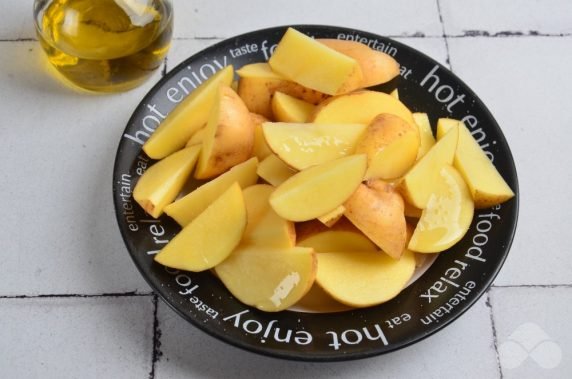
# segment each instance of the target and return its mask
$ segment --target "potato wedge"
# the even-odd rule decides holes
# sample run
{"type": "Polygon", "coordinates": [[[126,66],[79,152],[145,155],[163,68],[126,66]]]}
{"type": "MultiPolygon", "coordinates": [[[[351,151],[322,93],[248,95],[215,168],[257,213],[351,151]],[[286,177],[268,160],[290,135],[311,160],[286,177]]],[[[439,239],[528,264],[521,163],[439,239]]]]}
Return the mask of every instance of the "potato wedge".
{"type": "Polygon", "coordinates": [[[299,228],[296,245],[306,247],[310,247],[314,249],[316,253],[322,253],[346,251],[367,251],[376,252],[380,249],[351,223],[346,220],[342,221],[330,228],[317,225],[315,221],[304,223],[299,228]]]}
{"type": "Polygon", "coordinates": [[[202,143],[204,136],[205,132],[205,128],[203,127],[192,134],[191,138],[188,140],[185,146],[188,147],[195,145],[202,145],[202,143]]]}
{"type": "Polygon", "coordinates": [[[259,161],[263,161],[267,157],[272,154],[272,151],[268,145],[264,136],[262,128],[262,124],[269,121],[267,118],[261,115],[252,112],[250,113],[254,126],[254,142],[252,155],[258,158],[259,161]]]}
{"type": "Polygon", "coordinates": [[[354,59],[336,51],[292,28],[288,28],[268,62],[272,70],[289,79],[306,87],[331,95],[337,95],[347,93],[359,88],[363,82],[363,75],[359,63],[354,59]],[[300,59],[301,55],[305,59],[300,59]]]}
{"type": "Polygon", "coordinates": [[[420,140],[420,144],[417,156],[417,161],[426,154],[435,143],[435,138],[433,134],[428,116],[426,113],[413,113],[413,117],[419,131],[420,140]]]}
{"type": "Polygon", "coordinates": [[[217,199],[211,204],[195,219],[185,227],[155,256],[154,260],[165,266],[177,269],[197,272],[211,269],[228,257],[238,244],[246,227],[247,219],[247,212],[242,193],[238,183],[234,183],[217,199]]]}
{"type": "Polygon", "coordinates": [[[446,119],[439,119],[437,129],[438,138],[443,135],[457,124],[459,128],[459,139],[457,148],[455,153],[454,164],[455,168],[460,172],[468,186],[475,204],[475,207],[480,209],[489,207],[500,204],[514,197],[514,193],[500,174],[494,165],[481,148],[470,132],[461,121],[446,119]]]}
{"type": "Polygon", "coordinates": [[[262,125],[265,139],[274,153],[287,164],[295,169],[300,170],[352,154],[366,127],[360,124],[339,124],[273,123],[267,122],[262,125]]]}
{"type": "Polygon", "coordinates": [[[270,197],[270,204],[281,217],[293,221],[305,221],[319,217],[333,210],[347,200],[359,185],[366,169],[367,159],[365,155],[353,155],[308,168],[294,175],[279,186],[270,197]]]}
{"type": "Polygon", "coordinates": [[[360,66],[363,76],[361,87],[369,87],[385,83],[398,76],[400,72],[398,63],[394,58],[387,54],[379,51],[374,50],[363,44],[355,41],[332,39],[317,39],[317,41],[335,50],[356,60],[360,66]]]}
{"type": "Polygon", "coordinates": [[[360,252],[336,252],[317,254],[318,264],[318,269],[316,277],[316,283],[335,299],[344,304],[355,307],[367,307],[383,303],[397,296],[405,286],[414,273],[415,267],[415,258],[413,253],[406,250],[400,260],[396,260],[383,253],[366,251],[360,252]]]}
{"type": "Polygon", "coordinates": [[[275,121],[281,122],[300,123],[306,122],[315,109],[315,106],[303,100],[298,99],[294,97],[278,91],[276,91],[271,102],[272,109],[275,121]]]}
{"type": "Polygon", "coordinates": [[[295,174],[297,171],[293,169],[285,163],[279,158],[275,155],[271,154],[258,165],[257,174],[264,180],[270,184],[276,187],[278,186],[295,174]]]}
{"type": "Polygon", "coordinates": [[[252,158],[247,161],[237,165],[222,175],[206,183],[174,202],[165,207],[164,212],[174,219],[180,225],[184,227],[188,224],[203,211],[235,182],[238,182],[243,189],[254,184],[255,184],[258,178],[256,172],[258,166],[258,162],[257,158],[252,158]]]}
{"type": "Polygon", "coordinates": [[[195,178],[200,179],[212,178],[226,171],[237,164],[245,161],[251,157],[254,143],[254,123],[248,110],[238,95],[229,86],[220,86],[216,103],[210,115],[204,134],[201,152],[195,174],[195,178]]]}
{"type": "Polygon", "coordinates": [[[337,223],[344,215],[346,208],[342,205],[341,205],[337,207],[337,208],[330,212],[326,213],[326,214],[319,217],[316,219],[328,227],[331,227],[337,223]]]}
{"type": "Polygon", "coordinates": [[[362,232],[381,249],[388,255],[395,259],[399,259],[403,254],[406,244],[406,222],[404,214],[404,204],[403,199],[393,186],[380,180],[376,180],[365,184],[361,184],[357,189],[344,204],[346,208],[345,216],[362,232]]]}
{"type": "Polygon", "coordinates": [[[247,211],[248,219],[246,230],[244,232],[241,243],[247,245],[256,245],[268,247],[287,248],[295,246],[296,238],[294,224],[278,216],[270,206],[269,202],[269,198],[275,188],[270,185],[260,184],[247,187],[243,192],[247,211]]]}
{"type": "Polygon", "coordinates": [[[311,248],[296,247],[287,249],[283,249],[254,246],[240,246],[224,261],[215,267],[215,272],[230,292],[241,302],[267,312],[277,312],[288,308],[300,300],[310,289],[314,281],[317,269],[315,254],[311,248]]]}
{"type": "Polygon", "coordinates": [[[177,196],[190,176],[200,153],[200,146],[195,146],[181,150],[166,157],[147,169],[145,173],[138,180],[133,191],[133,198],[151,217],[158,218],[163,212],[164,208],[174,201],[177,196]]]}
{"type": "Polygon", "coordinates": [[[459,241],[467,232],[471,224],[474,212],[474,204],[468,188],[462,177],[454,167],[449,165],[444,165],[438,172],[433,192],[424,210],[408,245],[408,249],[421,253],[435,253],[443,251],[449,248],[459,241]]]}
{"type": "Polygon", "coordinates": [[[406,201],[415,207],[421,209],[425,208],[434,189],[439,176],[441,167],[446,164],[452,165],[457,145],[459,133],[459,128],[453,128],[426,153],[411,169],[403,178],[399,185],[399,189],[406,201]]]}
{"type": "Polygon", "coordinates": [[[417,127],[406,122],[397,116],[390,114],[383,113],[378,115],[374,119],[368,126],[365,132],[358,143],[355,149],[356,153],[365,153],[368,157],[368,169],[364,179],[381,179],[388,180],[398,178],[405,174],[413,165],[417,157],[420,144],[419,133],[417,127]]]}
{"type": "Polygon", "coordinates": [[[160,159],[184,147],[186,143],[194,132],[200,129],[207,123],[211,110],[216,102],[218,89],[220,85],[230,85],[234,74],[233,66],[228,66],[223,69],[212,76],[196,89],[172,110],[144,144],[143,149],[148,156],[154,159],[160,159]]]}

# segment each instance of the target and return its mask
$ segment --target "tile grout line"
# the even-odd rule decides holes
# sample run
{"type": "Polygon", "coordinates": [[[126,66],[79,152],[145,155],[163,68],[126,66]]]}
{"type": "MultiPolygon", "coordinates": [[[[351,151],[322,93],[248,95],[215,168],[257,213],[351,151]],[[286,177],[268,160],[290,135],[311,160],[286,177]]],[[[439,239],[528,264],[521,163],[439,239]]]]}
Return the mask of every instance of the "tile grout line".
{"type": "Polygon", "coordinates": [[[517,285],[519,284],[515,285],[493,285],[490,287],[495,288],[500,288],[498,289],[507,288],[572,288],[572,284],[523,284],[517,285]]]}
{"type": "Polygon", "coordinates": [[[440,4],[440,0],[435,0],[436,2],[439,18],[442,30],[442,38],[444,39],[446,51],[446,62],[449,67],[450,70],[453,71],[453,68],[451,63],[449,46],[448,42],[448,38],[446,34],[445,27],[440,4]]]}
{"type": "Polygon", "coordinates": [[[154,296],[154,292],[145,293],[141,293],[134,291],[129,292],[110,293],[92,294],[49,294],[27,295],[4,295],[0,296],[0,300],[7,299],[30,299],[53,298],[95,298],[118,297],[141,297],[154,296]]]}
{"type": "Polygon", "coordinates": [[[486,292],[486,299],[485,304],[487,308],[488,306],[493,338],[493,347],[494,347],[497,364],[498,372],[499,370],[500,379],[503,379],[503,374],[502,367],[500,361],[500,357],[498,349],[498,343],[496,327],[495,325],[490,295],[490,290],[486,292]]]}
{"type": "MultiPolygon", "coordinates": [[[[526,32],[518,31],[509,31],[491,32],[484,30],[466,30],[461,34],[449,34],[443,33],[439,35],[427,35],[421,32],[394,34],[388,34],[383,36],[390,38],[447,38],[445,39],[454,38],[507,38],[530,37],[549,37],[553,38],[562,37],[572,37],[572,33],[545,33],[534,30],[530,30],[526,32]]],[[[173,40],[181,41],[196,40],[208,40],[217,41],[233,37],[211,36],[196,36],[194,37],[174,37],[173,40]]],[[[30,37],[28,38],[0,38],[0,42],[38,42],[36,38],[30,37]]],[[[440,14],[440,20],[442,23],[442,18],[440,14]]],[[[436,0],[438,4],[440,0],[436,0]]]]}
{"type": "Polygon", "coordinates": [[[162,333],[159,327],[158,312],[158,297],[155,293],[153,296],[153,333],[152,350],[152,354],[151,369],[149,375],[149,379],[154,379],[156,374],[156,365],[162,355],[160,348],[161,344],[160,338],[162,333]]]}

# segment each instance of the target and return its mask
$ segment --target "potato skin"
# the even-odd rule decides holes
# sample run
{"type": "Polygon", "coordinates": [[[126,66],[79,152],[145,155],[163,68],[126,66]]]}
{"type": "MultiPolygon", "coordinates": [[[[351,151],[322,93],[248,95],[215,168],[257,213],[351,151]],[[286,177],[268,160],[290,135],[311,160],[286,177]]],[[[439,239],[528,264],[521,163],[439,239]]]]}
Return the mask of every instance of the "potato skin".
{"type": "Polygon", "coordinates": [[[236,165],[247,160],[251,157],[254,144],[254,123],[250,113],[241,98],[229,86],[222,86],[220,90],[219,103],[212,114],[206,129],[199,164],[195,173],[195,179],[206,179],[214,177],[226,171],[236,165]]]}

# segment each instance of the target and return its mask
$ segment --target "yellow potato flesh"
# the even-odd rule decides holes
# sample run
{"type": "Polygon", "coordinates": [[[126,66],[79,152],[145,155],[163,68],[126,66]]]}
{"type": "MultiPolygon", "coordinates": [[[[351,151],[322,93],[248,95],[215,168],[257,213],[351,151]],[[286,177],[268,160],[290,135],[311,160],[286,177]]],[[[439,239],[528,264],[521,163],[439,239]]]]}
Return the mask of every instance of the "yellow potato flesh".
{"type": "Polygon", "coordinates": [[[136,202],[150,215],[155,218],[159,217],[167,205],[173,202],[190,176],[193,169],[198,158],[200,150],[200,146],[195,146],[181,150],[166,157],[149,168],[145,172],[138,181],[133,192],[133,196],[136,202]]]}
{"type": "Polygon", "coordinates": [[[353,193],[360,183],[366,170],[367,160],[365,155],[353,155],[308,168],[294,175],[279,186],[270,197],[271,205],[280,216],[291,221],[305,221],[319,217],[333,210],[344,202],[353,193]]]}
{"type": "Polygon", "coordinates": [[[282,160],[275,155],[271,154],[258,165],[257,174],[263,179],[270,184],[277,187],[285,181],[294,175],[297,171],[293,169],[282,161],[282,160]]]}
{"type": "Polygon", "coordinates": [[[229,86],[220,86],[218,98],[212,111],[205,129],[201,152],[194,176],[198,179],[205,179],[214,177],[226,171],[237,164],[245,161],[251,157],[254,143],[254,124],[250,113],[238,95],[229,86]]]}
{"type": "Polygon", "coordinates": [[[271,207],[268,200],[275,188],[269,185],[260,184],[248,187],[243,192],[248,218],[248,223],[241,242],[243,244],[285,248],[294,246],[296,240],[294,227],[293,223],[278,216],[271,207]]]}
{"type": "Polygon", "coordinates": [[[417,156],[417,160],[424,156],[431,148],[435,143],[435,138],[433,134],[428,116],[426,113],[413,113],[413,117],[419,131],[420,140],[420,144],[417,156]]]}
{"type": "Polygon", "coordinates": [[[391,96],[392,96],[398,100],[399,100],[399,92],[397,88],[395,89],[389,93],[390,95],[391,96]]]}
{"type": "Polygon", "coordinates": [[[307,102],[288,95],[281,92],[275,92],[271,104],[274,117],[276,121],[281,122],[302,123],[306,122],[315,109],[315,106],[307,102]]]}
{"type": "Polygon", "coordinates": [[[325,225],[329,227],[333,226],[333,225],[343,217],[345,210],[345,206],[341,205],[337,207],[337,208],[330,212],[326,213],[326,214],[319,217],[317,219],[325,225]]]}
{"type": "Polygon", "coordinates": [[[412,114],[406,106],[397,99],[389,94],[366,90],[361,90],[345,95],[337,96],[326,100],[319,105],[310,119],[310,122],[328,124],[348,124],[357,123],[369,125],[377,115],[384,113],[392,114],[399,117],[411,125],[415,125],[412,114]]]}
{"type": "Polygon", "coordinates": [[[316,271],[316,259],[312,248],[297,247],[285,249],[241,245],[225,260],[215,267],[215,272],[227,288],[237,299],[246,304],[268,312],[280,311],[288,308],[301,299],[309,290],[314,282],[316,271]]]}
{"type": "Polygon", "coordinates": [[[443,251],[454,245],[465,235],[469,228],[474,214],[474,204],[469,190],[462,177],[453,166],[445,165],[438,172],[438,176],[435,181],[434,191],[431,195],[412,236],[408,246],[410,250],[422,253],[435,253],[443,251]]]}
{"type": "Polygon", "coordinates": [[[459,129],[459,140],[457,149],[455,154],[454,165],[456,169],[460,172],[468,186],[474,201],[476,208],[487,208],[505,202],[514,196],[514,193],[476,141],[463,123],[459,121],[447,119],[440,119],[437,126],[438,137],[446,133],[457,121],[459,129]]]}
{"type": "Polygon", "coordinates": [[[230,85],[234,74],[233,66],[228,66],[218,72],[196,89],[171,111],[145,143],[143,149],[147,155],[154,159],[160,159],[184,147],[186,143],[195,131],[199,130],[207,123],[210,112],[216,101],[218,89],[220,85],[230,85]]]}
{"type": "Polygon", "coordinates": [[[406,222],[404,214],[404,201],[397,191],[389,184],[378,180],[367,185],[361,184],[357,189],[344,204],[346,208],[345,216],[363,233],[389,256],[396,259],[400,258],[404,250],[406,243],[406,222]]]}
{"type": "Polygon", "coordinates": [[[403,178],[400,184],[400,188],[405,200],[415,207],[421,209],[425,208],[433,191],[440,174],[440,170],[443,165],[447,164],[451,165],[453,162],[458,140],[459,132],[458,128],[452,128],[449,132],[430,149],[409,171],[403,178]]]}
{"type": "Polygon", "coordinates": [[[305,87],[273,72],[268,63],[255,63],[244,66],[236,72],[240,75],[237,92],[243,100],[250,111],[264,116],[268,118],[273,118],[272,104],[272,98],[277,91],[294,97],[315,105],[324,100],[328,95],[305,87]]]}
{"type": "Polygon", "coordinates": [[[302,240],[297,242],[297,246],[310,247],[314,249],[318,253],[322,253],[348,251],[367,251],[374,252],[378,250],[377,246],[361,233],[357,231],[339,230],[327,230],[310,236],[302,240]]]}
{"type": "Polygon", "coordinates": [[[338,312],[352,309],[349,306],[342,304],[334,299],[316,283],[314,284],[305,296],[298,301],[291,310],[299,310],[303,312],[324,313],[338,312]]]}
{"type": "Polygon", "coordinates": [[[356,147],[356,153],[366,153],[368,156],[368,169],[364,179],[383,179],[388,180],[400,177],[407,172],[415,162],[420,143],[419,133],[417,128],[398,117],[391,114],[380,114],[369,124],[364,134],[356,147]]]}
{"type": "Polygon", "coordinates": [[[204,127],[195,132],[188,141],[186,145],[186,147],[192,146],[195,145],[201,145],[204,137],[205,129],[204,127]]]}
{"type": "Polygon", "coordinates": [[[360,124],[338,124],[272,123],[268,122],[262,125],[265,138],[272,151],[287,164],[295,169],[300,170],[352,154],[358,141],[366,128],[360,124]]]}
{"type": "Polygon", "coordinates": [[[239,184],[235,183],[171,240],[155,257],[155,261],[172,268],[189,271],[202,271],[213,268],[228,257],[241,240],[247,221],[247,211],[239,184]]]}
{"type": "Polygon", "coordinates": [[[255,113],[251,113],[251,117],[253,121],[254,125],[254,143],[253,148],[252,155],[256,157],[261,161],[267,157],[272,154],[272,151],[266,142],[263,132],[262,128],[262,124],[269,120],[265,117],[255,113]]]}
{"type": "Polygon", "coordinates": [[[258,162],[256,158],[252,158],[236,166],[220,176],[204,184],[180,199],[165,207],[164,212],[178,222],[181,226],[185,226],[189,223],[203,211],[235,182],[238,182],[241,187],[245,188],[256,183],[257,177],[256,173],[258,162]]]}
{"type": "Polygon", "coordinates": [[[357,61],[324,45],[290,27],[282,38],[268,63],[272,70],[289,79],[306,87],[331,95],[347,93],[361,87],[363,80],[363,76],[360,66],[357,61]]]}
{"type": "Polygon", "coordinates": [[[317,39],[317,41],[335,50],[356,60],[360,66],[363,76],[361,87],[368,87],[378,85],[389,81],[399,75],[399,65],[395,59],[389,55],[379,51],[374,50],[359,42],[353,41],[333,39],[317,39]]]}
{"type": "Polygon", "coordinates": [[[336,252],[317,254],[318,262],[318,269],[316,281],[325,291],[338,301],[349,306],[360,307],[367,307],[383,303],[397,296],[413,275],[415,268],[415,258],[413,253],[406,250],[400,260],[395,260],[383,253],[367,251],[361,252],[336,252]]]}

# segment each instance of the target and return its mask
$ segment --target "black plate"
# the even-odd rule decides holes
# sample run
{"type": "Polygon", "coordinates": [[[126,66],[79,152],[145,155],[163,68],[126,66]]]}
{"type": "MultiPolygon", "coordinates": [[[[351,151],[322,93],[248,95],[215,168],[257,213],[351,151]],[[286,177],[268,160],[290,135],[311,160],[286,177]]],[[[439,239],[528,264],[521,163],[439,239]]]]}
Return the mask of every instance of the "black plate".
{"type": "Polygon", "coordinates": [[[323,38],[352,38],[393,55],[404,69],[401,77],[377,89],[387,91],[398,86],[401,100],[414,112],[428,112],[433,126],[440,117],[463,118],[485,150],[493,156],[496,167],[517,195],[502,206],[476,211],[472,225],[465,238],[448,251],[441,254],[425,274],[389,303],[365,309],[325,314],[295,312],[265,313],[244,305],[233,298],[221,283],[209,272],[199,273],[179,272],[167,269],[153,261],[153,253],[178,232],[179,226],[166,216],[152,221],[133,200],[131,194],[133,187],[143,170],[153,162],[141,151],[141,144],[157,125],[162,115],[167,114],[176,104],[168,98],[175,100],[226,64],[233,64],[236,70],[245,64],[267,60],[269,52],[280,39],[287,27],[279,27],[247,33],[218,43],[189,58],[171,71],[151,90],[136,109],[127,126],[119,144],[114,169],[113,194],[119,228],[132,259],[153,290],[182,317],[209,334],[233,345],[258,353],[282,358],[313,361],[336,361],[369,357],[392,351],[414,343],[445,327],[473,305],[491,284],[507,256],[516,228],[519,196],[516,171],[510,149],[496,121],[470,88],[443,66],[421,53],[399,42],[366,32],[338,27],[300,25],[295,28],[311,36],[323,38]]]}

